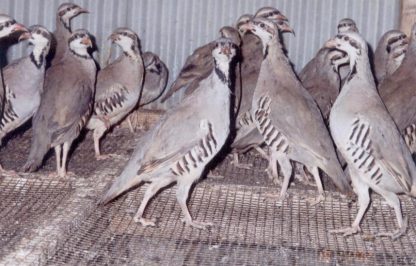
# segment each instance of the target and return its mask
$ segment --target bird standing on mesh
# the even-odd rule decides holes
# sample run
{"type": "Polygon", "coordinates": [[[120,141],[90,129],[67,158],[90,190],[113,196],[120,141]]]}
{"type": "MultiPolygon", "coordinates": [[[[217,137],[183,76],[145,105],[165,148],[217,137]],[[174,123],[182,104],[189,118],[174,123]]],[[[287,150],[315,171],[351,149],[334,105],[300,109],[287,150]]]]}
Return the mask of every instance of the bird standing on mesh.
{"type": "Polygon", "coordinates": [[[72,143],[79,135],[89,118],[93,107],[93,101],[96,72],[96,66],[94,61],[88,52],[88,48],[92,48],[92,42],[87,31],[83,30],[77,30],[71,36],[68,41],[68,50],[60,62],[50,67],[45,75],[44,88],[39,108],[32,120],[33,128],[31,149],[27,161],[23,167],[25,171],[35,171],[42,163],[44,156],[50,148],[55,148],[57,171],[58,176],[63,177],[67,176],[66,166],[68,153],[72,143]]]}
{"type": "Polygon", "coordinates": [[[407,219],[403,219],[401,211],[399,197],[395,195],[402,192],[416,197],[416,167],[412,159],[411,154],[392,119],[382,102],[378,94],[370,67],[366,41],[357,33],[348,32],[338,35],[326,43],[326,47],[342,50],[348,54],[349,60],[350,74],[331,110],[330,119],[330,129],[335,142],[339,150],[347,162],[354,190],[358,197],[359,211],[351,227],[331,231],[348,235],[361,231],[359,225],[370,202],[369,188],[382,196],[395,211],[399,227],[397,231],[390,233],[383,233],[379,235],[388,235],[395,239],[406,231],[407,219]]]}
{"type": "Polygon", "coordinates": [[[340,190],[345,190],[349,187],[336,155],[335,149],[316,103],[297,78],[291,67],[290,63],[284,52],[281,44],[277,25],[271,21],[263,18],[255,18],[247,27],[262,40],[264,58],[253,97],[252,106],[252,116],[257,127],[269,148],[269,166],[274,177],[278,179],[277,163],[278,161],[284,177],[279,202],[284,201],[292,172],[291,160],[304,164],[309,171],[313,175],[318,188],[319,196],[311,202],[316,204],[325,198],[319,171],[320,169],[327,173],[340,190]]]}
{"type": "Polygon", "coordinates": [[[93,134],[95,153],[96,159],[104,159],[109,156],[101,155],[100,148],[100,140],[105,133],[110,127],[119,122],[131,112],[137,104],[139,99],[143,83],[144,69],[143,62],[139,46],[139,40],[137,34],[131,30],[126,28],[119,28],[114,31],[109,38],[113,42],[120,46],[123,50],[123,54],[113,62],[98,72],[96,88],[93,114],[87,125],[88,129],[93,130],[93,134]]]}
{"type": "Polygon", "coordinates": [[[143,182],[150,182],[148,186],[134,220],[145,226],[155,226],[155,221],[143,218],[144,210],[149,200],[162,188],[174,182],[177,182],[177,199],[184,216],[184,222],[188,225],[203,229],[209,224],[196,221],[192,219],[186,203],[191,186],[202,174],[206,166],[218,153],[228,138],[230,127],[230,70],[230,63],[236,53],[236,45],[229,39],[221,38],[216,41],[212,54],[214,61],[214,71],[207,77],[199,82],[198,88],[163,116],[159,122],[140,139],[130,160],[120,176],[116,178],[111,187],[102,198],[100,202],[105,204],[127,190],[143,182]]]}

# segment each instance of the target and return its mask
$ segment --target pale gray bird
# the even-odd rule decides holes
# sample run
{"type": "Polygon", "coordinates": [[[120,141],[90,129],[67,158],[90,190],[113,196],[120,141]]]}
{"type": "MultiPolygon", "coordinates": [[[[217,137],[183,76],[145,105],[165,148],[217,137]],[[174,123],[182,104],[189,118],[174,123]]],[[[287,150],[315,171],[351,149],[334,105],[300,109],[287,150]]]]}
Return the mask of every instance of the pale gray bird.
{"type": "MultiPolygon", "coordinates": [[[[162,104],[164,102],[174,95],[174,94],[183,89],[185,90],[184,95],[190,95],[195,89],[199,87],[199,81],[206,79],[210,75],[214,68],[214,61],[211,54],[213,49],[216,45],[216,40],[198,48],[186,59],[185,63],[176,79],[172,84],[167,92],[161,100],[162,104]]],[[[234,27],[224,26],[219,31],[221,37],[228,38],[238,45],[240,45],[241,40],[238,32],[234,27]]]]}
{"type": "Polygon", "coordinates": [[[314,177],[319,193],[319,197],[311,202],[316,204],[325,198],[319,171],[320,169],[327,173],[340,190],[347,190],[348,184],[336,155],[333,144],[318,107],[312,97],[306,90],[296,76],[286,55],[281,44],[277,25],[271,21],[263,18],[255,18],[247,27],[262,40],[264,57],[252,101],[252,116],[255,123],[269,149],[269,163],[274,177],[278,179],[277,165],[278,161],[284,177],[279,202],[284,201],[292,172],[291,160],[302,163],[314,177]]]}
{"type": "Polygon", "coordinates": [[[67,176],[66,167],[67,157],[71,144],[77,137],[89,119],[93,106],[94,89],[96,73],[96,66],[94,61],[88,52],[88,48],[92,47],[92,42],[87,31],[83,30],[76,30],[68,40],[68,45],[69,49],[60,62],[50,67],[46,73],[43,92],[40,105],[32,120],[33,127],[32,142],[29,156],[26,163],[22,169],[26,171],[35,171],[42,163],[44,157],[50,148],[54,148],[56,154],[57,172],[60,177],[67,176]]]}
{"type": "Polygon", "coordinates": [[[145,52],[142,56],[145,69],[145,73],[143,86],[142,93],[140,98],[139,107],[144,106],[157,100],[163,93],[166,87],[169,75],[169,71],[167,67],[163,61],[159,57],[159,56],[151,52],[145,52]]]}
{"type": "Polygon", "coordinates": [[[348,58],[345,53],[335,50],[331,50],[327,48],[323,47],[318,52],[314,58],[303,68],[299,75],[300,80],[305,89],[309,92],[316,102],[321,112],[325,122],[327,123],[332,105],[339,94],[341,83],[340,77],[338,73],[338,68],[339,66],[348,62],[348,58]]]}
{"type": "MultiPolygon", "coordinates": [[[[240,102],[236,119],[236,135],[231,145],[233,156],[233,163],[236,167],[241,168],[250,169],[252,165],[240,163],[238,155],[244,153],[253,148],[259,152],[264,158],[268,158],[267,154],[261,147],[264,142],[263,138],[257,129],[251,116],[251,106],[254,92],[263,59],[263,46],[260,39],[254,34],[250,32],[246,32],[245,27],[254,16],[245,14],[241,16],[237,21],[236,26],[242,36],[241,55],[241,91],[240,102]]],[[[278,10],[272,7],[263,7],[258,10],[254,17],[262,17],[273,21],[278,24],[279,33],[289,32],[294,33],[293,29],[287,23],[288,19],[278,10]]]]}
{"type": "Polygon", "coordinates": [[[65,54],[68,49],[68,40],[72,33],[71,24],[72,19],[80,14],[85,13],[89,13],[89,11],[73,3],[63,3],[58,7],[56,15],[56,29],[53,33],[53,37],[50,56],[51,60],[51,65],[55,64],[61,60],[65,54]]]}
{"type": "Polygon", "coordinates": [[[348,32],[336,36],[325,44],[329,48],[335,48],[346,52],[349,57],[350,74],[333,106],[330,116],[330,126],[332,135],[339,150],[347,161],[354,190],[358,197],[359,211],[351,227],[331,231],[348,235],[361,231],[359,224],[370,203],[370,188],[383,197],[390,206],[394,208],[398,223],[399,229],[391,233],[382,233],[378,235],[388,235],[395,239],[406,232],[407,219],[403,219],[399,199],[396,194],[403,193],[416,197],[416,168],[409,151],[394,122],[378,94],[369,63],[367,43],[358,33],[348,32]]]}
{"type": "Polygon", "coordinates": [[[200,81],[197,89],[163,116],[159,122],[140,139],[130,160],[120,176],[116,178],[111,187],[99,202],[105,204],[129,189],[143,182],[150,182],[134,220],[145,226],[154,226],[155,222],[143,217],[144,210],[150,199],[162,188],[177,181],[177,199],[184,216],[183,220],[186,224],[203,229],[209,224],[193,220],[190,214],[186,203],[191,186],[200,177],[205,167],[220,150],[228,137],[230,129],[230,69],[230,62],[236,54],[236,45],[230,39],[220,38],[217,42],[212,52],[214,60],[214,71],[206,78],[200,81]]]}
{"type": "Polygon", "coordinates": [[[416,153],[416,92],[415,88],[416,80],[416,24],[414,24],[409,39],[410,39],[406,53],[402,63],[396,71],[391,75],[386,77],[378,87],[378,89],[380,96],[400,131],[404,136],[406,142],[412,153],[416,153]]]}
{"type": "Polygon", "coordinates": [[[381,84],[385,77],[393,73],[400,65],[403,60],[404,56],[407,46],[408,42],[407,37],[404,33],[398,30],[390,30],[385,33],[380,39],[374,54],[374,68],[375,76],[377,84],[381,84]]]}
{"type": "Polygon", "coordinates": [[[123,52],[120,57],[98,72],[95,96],[94,111],[92,116],[87,125],[88,129],[93,130],[93,134],[95,153],[96,159],[104,159],[108,157],[100,154],[100,140],[107,130],[112,126],[118,123],[130,113],[138,103],[143,83],[144,67],[137,34],[128,28],[117,28],[108,39],[122,48],[123,52]]]}
{"type": "Polygon", "coordinates": [[[30,27],[29,32],[23,33],[18,40],[28,40],[29,44],[33,45],[33,49],[29,55],[16,60],[8,65],[3,70],[3,76],[6,94],[5,100],[4,111],[0,116],[0,142],[9,133],[19,127],[31,118],[38,108],[40,103],[41,94],[43,90],[43,86],[46,62],[45,59],[49,51],[51,40],[51,34],[47,29],[38,25],[30,27]]]}
{"type": "MultiPolygon", "coordinates": [[[[18,23],[11,17],[5,14],[0,14],[0,39],[3,39],[8,37],[12,34],[16,32],[27,32],[27,30],[23,25],[18,23]]],[[[1,70],[0,73],[0,116],[3,116],[4,105],[5,99],[5,89],[3,81],[3,75],[1,70]]],[[[3,169],[3,168],[0,163],[0,173],[4,173],[8,172],[3,169]]],[[[0,147],[1,145],[1,140],[0,142],[0,147]]]]}

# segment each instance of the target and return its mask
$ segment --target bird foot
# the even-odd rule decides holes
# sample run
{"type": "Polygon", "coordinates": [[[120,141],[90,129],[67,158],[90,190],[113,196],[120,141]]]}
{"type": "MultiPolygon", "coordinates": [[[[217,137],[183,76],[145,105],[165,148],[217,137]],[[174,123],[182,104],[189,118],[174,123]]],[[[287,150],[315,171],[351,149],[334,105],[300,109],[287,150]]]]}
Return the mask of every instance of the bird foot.
{"type": "Polygon", "coordinates": [[[309,198],[305,200],[312,206],[314,206],[320,203],[325,200],[325,195],[321,194],[318,197],[314,198],[309,198]]]}
{"type": "Polygon", "coordinates": [[[361,232],[361,228],[358,226],[353,226],[349,227],[340,229],[336,229],[330,230],[328,231],[332,234],[343,234],[344,237],[349,236],[355,234],[359,232],[361,232]]]}
{"type": "Polygon", "coordinates": [[[305,185],[312,186],[316,187],[316,183],[308,178],[309,177],[306,177],[300,174],[295,174],[294,177],[295,179],[299,180],[299,182],[305,185]]]}
{"type": "Polygon", "coordinates": [[[282,197],[281,195],[279,198],[276,203],[276,204],[278,207],[282,207],[285,200],[285,199],[290,195],[286,192],[284,196],[282,197]]]}
{"type": "Polygon", "coordinates": [[[232,164],[237,168],[243,169],[250,170],[252,169],[253,165],[248,163],[249,164],[237,163],[233,161],[230,163],[232,164]]]}
{"type": "Polygon", "coordinates": [[[113,159],[125,159],[124,156],[116,154],[104,154],[106,155],[99,154],[101,155],[96,155],[96,160],[100,160],[113,159]]]}
{"type": "Polygon", "coordinates": [[[74,172],[68,171],[59,171],[59,170],[56,172],[54,172],[47,175],[48,178],[55,178],[57,177],[63,179],[69,179],[77,177],[77,176],[74,172]]]}
{"type": "Polygon", "coordinates": [[[224,176],[219,174],[215,174],[212,169],[207,175],[208,178],[217,179],[224,179],[224,176]]]}
{"type": "Polygon", "coordinates": [[[269,179],[276,185],[282,186],[280,185],[282,185],[282,181],[280,180],[278,176],[276,178],[273,174],[272,170],[268,168],[265,170],[267,174],[269,179]]]}
{"type": "Polygon", "coordinates": [[[133,220],[135,221],[133,222],[139,223],[143,226],[146,227],[150,226],[152,227],[156,227],[156,219],[148,219],[141,217],[134,216],[133,220]]]}
{"type": "Polygon", "coordinates": [[[397,239],[406,233],[408,224],[408,217],[406,216],[403,221],[403,226],[396,230],[392,232],[381,232],[377,233],[376,237],[389,237],[393,240],[395,240],[397,239]]]}
{"type": "Polygon", "coordinates": [[[186,225],[191,226],[195,228],[203,230],[207,230],[213,226],[213,224],[209,222],[203,222],[192,220],[190,220],[190,221],[184,218],[182,218],[181,221],[186,224],[186,225]]]}
{"type": "Polygon", "coordinates": [[[20,177],[18,173],[17,175],[17,172],[13,170],[5,170],[0,164],[0,176],[16,177],[20,177]]]}

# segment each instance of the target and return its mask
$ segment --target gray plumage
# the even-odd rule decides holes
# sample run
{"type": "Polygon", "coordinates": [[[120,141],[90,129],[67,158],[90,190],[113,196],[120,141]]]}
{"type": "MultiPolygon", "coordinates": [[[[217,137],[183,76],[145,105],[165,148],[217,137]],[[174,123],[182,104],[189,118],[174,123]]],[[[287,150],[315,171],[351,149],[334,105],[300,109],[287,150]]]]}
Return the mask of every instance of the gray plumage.
{"type": "Polygon", "coordinates": [[[353,234],[361,230],[359,224],[370,203],[370,188],[383,197],[394,210],[398,221],[399,229],[392,233],[384,233],[379,235],[387,235],[396,238],[406,231],[407,221],[403,219],[400,207],[400,201],[396,194],[404,193],[416,196],[415,180],[416,176],[416,167],[403,139],[378,94],[372,74],[368,57],[367,42],[357,33],[348,32],[337,36],[327,42],[326,47],[340,49],[347,53],[350,59],[350,74],[331,110],[330,119],[331,133],[338,148],[347,162],[354,190],[358,197],[359,211],[351,227],[332,231],[346,235],[353,234]]]}
{"type": "Polygon", "coordinates": [[[93,45],[88,33],[84,30],[77,30],[71,36],[68,41],[69,49],[60,62],[54,65],[47,70],[44,83],[44,90],[39,108],[32,120],[33,128],[32,142],[29,156],[26,163],[22,168],[26,171],[34,171],[40,166],[45,155],[50,148],[54,148],[56,154],[58,175],[62,177],[66,175],[66,162],[69,149],[72,143],[78,136],[80,132],[85,125],[90,115],[92,110],[96,69],[95,63],[88,53],[87,49],[93,45]]]}
{"type": "MultiPolygon", "coordinates": [[[[238,154],[243,153],[253,148],[257,150],[263,157],[267,157],[266,153],[260,148],[264,142],[263,138],[257,129],[251,116],[251,108],[253,96],[261,66],[263,59],[263,46],[260,39],[251,32],[246,32],[245,27],[254,16],[249,15],[242,15],[237,21],[237,27],[242,35],[241,56],[241,90],[240,102],[236,119],[236,135],[231,146],[234,158],[233,162],[236,167],[249,168],[252,166],[239,163],[238,154]]],[[[263,7],[258,10],[254,17],[261,17],[277,22],[279,33],[289,32],[293,33],[293,29],[287,24],[287,19],[278,9],[271,7],[263,7]]]]}
{"type": "Polygon", "coordinates": [[[215,60],[215,68],[208,77],[200,81],[197,89],[162,117],[160,121],[140,139],[130,160],[120,176],[116,178],[111,187],[102,198],[100,202],[105,204],[127,190],[142,182],[150,182],[134,220],[145,226],[150,225],[156,225],[143,217],[143,212],[149,200],[162,188],[176,181],[178,186],[177,199],[182,211],[186,224],[205,229],[206,224],[194,221],[189,213],[186,203],[191,185],[199,178],[207,164],[219,151],[228,137],[230,129],[230,89],[229,70],[230,62],[235,54],[235,45],[228,39],[222,38],[217,41],[212,53],[215,60]]]}
{"type": "Polygon", "coordinates": [[[169,75],[169,71],[167,67],[163,61],[159,57],[159,56],[151,52],[145,52],[142,56],[145,69],[145,73],[143,87],[141,96],[139,106],[143,106],[153,102],[157,100],[164,92],[167,84],[169,75]]]}
{"type": "MultiPolygon", "coordinates": [[[[214,68],[214,62],[211,54],[216,45],[215,40],[203,46],[198,48],[186,59],[185,63],[180,72],[178,76],[161,100],[162,103],[171,97],[179,91],[184,90],[184,95],[190,95],[199,85],[199,81],[206,79],[210,75],[214,68]]],[[[221,37],[228,38],[238,45],[240,45],[241,40],[238,31],[232,27],[226,26],[220,29],[219,32],[221,37]]]]}
{"type": "Polygon", "coordinates": [[[327,173],[340,190],[347,190],[348,184],[336,155],[333,144],[318,107],[312,97],[301,84],[293,71],[290,63],[283,50],[278,32],[277,25],[269,20],[261,18],[255,18],[250,24],[251,30],[261,39],[267,53],[262,63],[260,72],[252,103],[252,115],[256,125],[269,149],[269,163],[274,177],[278,178],[277,165],[278,161],[284,177],[279,201],[284,200],[292,171],[291,160],[302,163],[314,177],[318,187],[319,196],[314,203],[324,199],[324,192],[320,178],[319,169],[327,173]]]}
{"type": "Polygon", "coordinates": [[[75,17],[82,13],[88,13],[88,11],[73,3],[63,3],[58,7],[56,15],[56,29],[53,33],[53,37],[51,47],[51,51],[49,59],[51,59],[51,65],[55,64],[61,60],[66,53],[68,49],[68,40],[72,33],[71,24],[71,20],[75,17]]]}
{"type": "Polygon", "coordinates": [[[48,54],[51,40],[51,34],[44,27],[35,25],[31,27],[29,32],[22,35],[19,39],[28,39],[33,48],[30,55],[24,57],[16,60],[8,65],[3,70],[3,77],[6,90],[6,95],[4,112],[0,116],[0,143],[4,136],[20,126],[30,119],[39,107],[41,94],[43,90],[43,85],[46,61],[45,63],[45,58],[48,54]]]}
{"type": "Polygon", "coordinates": [[[390,30],[383,35],[380,39],[376,48],[374,56],[374,68],[375,76],[377,84],[381,84],[385,77],[391,74],[396,70],[403,60],[405,51],[408,43],[406,35],[402,32],[398,30],[390,30]]]}
{"type": "Polygon", "coordinates": [[[138,102],[142,88],[144,72],[143,62],[139,46],[139,42],[137,34],[128,28],[118,28],[110,36],[111,40],[122,48],[123,54],[113,62],[98,72],[94,105],[94,113],[87,125],[88,129],[94,130],[93,136],[94,140],[95,154],[97,159],[102,159],[107,156],[101,156],[99,142],[101,138],[108,129],[115,124],[118,123],[134,109],[138,102]]]}
{"type": "Polygon", "coordinates": [[[416,152],[416,92],[415,88],[416,80],[416,25],[413,25],[410,37],[410,41],[403,61],[397,70],[391,75],[385,78],[378,88],[380,96],[401,133],[404,134],[405,140],[412,153],[416,152]]]}

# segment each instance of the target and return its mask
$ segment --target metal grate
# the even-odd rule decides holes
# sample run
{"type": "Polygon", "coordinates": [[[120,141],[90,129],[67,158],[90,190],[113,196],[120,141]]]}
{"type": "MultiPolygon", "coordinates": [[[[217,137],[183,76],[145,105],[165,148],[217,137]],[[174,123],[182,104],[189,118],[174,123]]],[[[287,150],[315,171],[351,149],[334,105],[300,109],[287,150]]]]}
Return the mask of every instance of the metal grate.
{"type": "MultiPolygon", "coordinates": [[[[350,201],[336,193],[329,193],[325,202],[318,206],[309,206],[301,195],[305,195],[304,191],[294,191],[281,208],[275,205],[278,190],[261,187],[217,185],[204,182],[196,186],[189,202],[191,212],[195,219],[214,222],[214,228],[209,232],[187,227],[180,222],[180,209],[176,202],[174,188],[163,191],[148,207],[146,216],[159,219],[159,228],[145,228],[133,222],[132,216],[142,198],[143,188],[132,191],[106,207],[96,209],[62,242],[63,244],[48,261],[49,265],[62,264],[126,264],[133,265],[164,264],[181,265],[185,264],[212,265],[224,264],[229,265],[305,264],[317,263],[324,264],[415,264],[416,232],[414,226],[410,226],[407,235],[394,242],[387,238],[376,238],[372,236],[380,230],[393,230],[397,224],[392,209],[378,197],[373,197],[373,204],[362,224],[364,234],[346,238],[329,234],[327,230],[348,225],[352,222],[357,211],[356,203],[350,201]]],[[[404,197],[402,201],[404,213],[412,217],[416,217],[416,201],[404,197]]],[[[314,193],[306,193],[309,198],[314,193]]]]}
{"type": "Polygon", "coordinates": [[[70,196],[72,188],[69,182],[61,180],[44,180],[20,178],[2,177],[0,181],[0,258],[14,247],[15,244],[27,235],[29,231],[33,229],[39,222],[44,221],[48,214],[70,196]]]}

